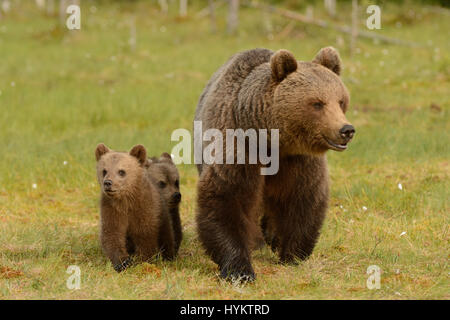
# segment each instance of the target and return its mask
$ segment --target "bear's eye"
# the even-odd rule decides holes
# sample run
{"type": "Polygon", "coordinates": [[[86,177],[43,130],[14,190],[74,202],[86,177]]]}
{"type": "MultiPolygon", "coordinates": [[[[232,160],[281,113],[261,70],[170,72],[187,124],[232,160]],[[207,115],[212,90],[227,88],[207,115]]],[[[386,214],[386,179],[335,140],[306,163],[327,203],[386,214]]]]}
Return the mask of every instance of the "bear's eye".
{"type": "Polygon", "coordinates": [[[126,174],[127,173],[123,170],[119,170],[118,172],[120,176],[124,177],[126,174]]]}
{"type": "Polygon", "coordinates": [[[341,109],[344,109],[345,105],[344,101],[342,100],[340,100],[339,103],[341,109]]]}
{"type": "Polygon", "coordinates": [[[107,173],[107,172],[104,168],[102,172],[103,176],[104,177],[105,177],[107,173]]]}
{"type": "Polygon", "coordinates": [[[179,188],[179,180],[176,180],[175,183],[175,187],[178,188],[179,188]]]}
{"type": "Polygon", "coordinates": [[[318,110],[320,110],[324,107],[324,103],[319,101],[313,103],[313,107],[318,110]]]}
{"type": "Polygon", "coordinates": [[[164,188],[165,188],[167,184],[163,181],[159,181],[158,184],[159,187],[163,189],[164,188]]]}

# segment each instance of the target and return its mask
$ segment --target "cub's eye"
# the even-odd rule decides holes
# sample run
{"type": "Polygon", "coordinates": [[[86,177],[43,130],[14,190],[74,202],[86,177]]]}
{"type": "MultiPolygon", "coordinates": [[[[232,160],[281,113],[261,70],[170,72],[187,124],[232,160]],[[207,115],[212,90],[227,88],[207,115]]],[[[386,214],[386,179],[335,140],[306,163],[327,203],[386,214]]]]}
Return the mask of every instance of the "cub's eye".
{"type": "Polygon", "coordinates": [[[102,172],[103,176],[104,177],[105,177],[107,173],[107,172],[104,168],[102,172]]]}
{"type": "Polygon", "coordinates": [[[318,110],[320,110],[324,107],[324,103],[319,101],[314,103],[313,102],[313,107],[318,110]]]}
{"type": "Polygon", "coordinates": [[[120,176],[124,177],[126,174],[127,173],[123,170],[119,170],[118,172],[120,176]]]}
{"type": "Polygon", "coordinates": [[[342,100],[340,100],[339,103],[341,109],[344,109],[345,105],[344,101],[342,100]]]}
{"type": "Polygon", "coordinates": [[[165,188],[167,184],[163,181],[159,181],[158,184],[159,187],[163,189],[164,188],[165,188]]]}
{"type": "Polygon", "coordinates": [[[179,188],[179,180],[176,180],[175,183],[175,187],[178,188],[179,188]]]}

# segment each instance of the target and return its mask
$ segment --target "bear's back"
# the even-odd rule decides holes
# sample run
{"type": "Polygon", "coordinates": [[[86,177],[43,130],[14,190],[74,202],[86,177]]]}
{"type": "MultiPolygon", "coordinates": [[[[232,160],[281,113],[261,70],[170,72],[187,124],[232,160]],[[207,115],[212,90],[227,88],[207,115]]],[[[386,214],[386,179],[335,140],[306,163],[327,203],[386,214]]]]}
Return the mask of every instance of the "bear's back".
{"type": "Polygon", "coordinates": [[[223,65],[216,71],[207,84],[199,100],[195,115],[195,121],[202,121],[204,130],[211,128],[221,129],[234,127],[235,123],[233,121],[233,109],[236,105],[238,100],[238,96],[244,82],[254,69],[263,64],[269,62],[274,51],[259,48],[238,53],[234,55],[223,65]]]}

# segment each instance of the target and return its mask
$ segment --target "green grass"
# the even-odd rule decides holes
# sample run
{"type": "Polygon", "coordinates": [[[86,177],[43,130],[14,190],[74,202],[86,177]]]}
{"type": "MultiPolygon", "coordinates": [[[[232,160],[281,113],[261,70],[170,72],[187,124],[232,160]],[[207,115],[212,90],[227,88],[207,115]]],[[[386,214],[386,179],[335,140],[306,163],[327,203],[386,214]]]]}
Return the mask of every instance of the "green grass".
{"type": "MultiPolygon", "coordinates": [[[[82,31],[70,33],[57,27],[57,18],[46,16],[29,3],[23,2],[0,21],[0,151],[0,299],[304,299],[449,299],[449,193],[450,151],[449,124],[450,64],[448,34],[450,20],[443,15],[409,4],[407,8],[420,15],[412,20],[405,8],[389,5],[382,7],[382,30],[374,32],[425,44],[415,49],[359,40],[357,52],[350,58],[348,36],[298,23],[288,28],[289,21],[251,9],[241,9],[239,34],[230,37],[225,31],[225,7],[219,9],[219,32],[209,33],[209,19],[194,17],[201,7],[193,7],[187,20],[177,18],[174,6],[167,17],[159,15],[156,7],[143,0],[134,4],[101,2],[95,11],[82,7],[82,31]],[[286,48],[295,53],[298,59],[311,60],[320,48],[329,45],[340,49],[344,64],[343,79],[351,92],[352,102],[347,116],[357,129],[357,134],[348,151],[341,153],[328,152],[332,186],[330,208],[318,244],[311,258],[297,266],[281,265],[267,247],[254,253],[254,265],[258,277],[255,283],[244,286],[231,285],[217,279],[217,269],[200,247],[195,228],[196,169],[190,165],[179,166],[183,199],[181,207],[184,238],[177,261],[138,265],[121,274],[116,274],[98,246],[98,188],[96,180],[94,149],[100,141],[117,150],[126,150],[142,142],[153,156],[172,149],[170,134],[176,128],[190,129],[198,97],[211,74],[234,52],[255,47],[286,48]],[[81,289],[73,291],[66,289],[66,269],[70,264],[81,267],[81,289]],[[381,267],[381,290],[366,289],[366,270],[371,264],[381,267]],[[134,15],[137,23],[137,46],[135,52],[129,48],[130,21],[134,15]]],[[[350,12],[346,6],[334,23],[348,24],[350,12]]],[[[314,14],[324,16],[319,7],[314,14]]],[[[362,28],[364,15],[363,9],[360,15],[362,28]]]]}

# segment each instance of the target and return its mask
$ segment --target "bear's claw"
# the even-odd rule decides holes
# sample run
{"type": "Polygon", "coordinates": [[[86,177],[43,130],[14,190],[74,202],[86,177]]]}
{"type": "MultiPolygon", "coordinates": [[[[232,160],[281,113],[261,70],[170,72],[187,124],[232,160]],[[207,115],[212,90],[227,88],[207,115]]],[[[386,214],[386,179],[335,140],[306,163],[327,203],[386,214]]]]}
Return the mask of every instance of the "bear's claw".
{"type": "Polygon", "coordinates": [[[237,271],[233,271],[225,269],[222,269],[220,273],[220,277],[225,280],[235,283],[235,282],[242,283],[252,282],[256,280],[256,276],[254,272],[252,271],[247,272],[241,271],[242,272],[237,271]]]}
{"type": "Polygon", "coordinates": [[[126,258],[125,260],[118,264],[116,264],[113,266],[115,271],[119,273],[123,271],[129,267],[132,263],[132,262],[131,258],[126,258]]]}

